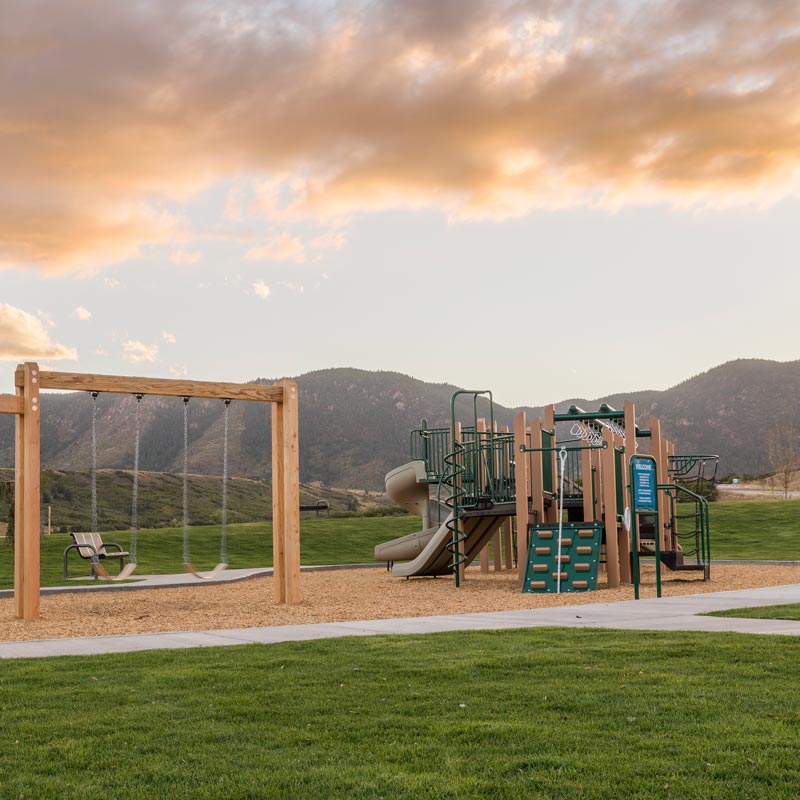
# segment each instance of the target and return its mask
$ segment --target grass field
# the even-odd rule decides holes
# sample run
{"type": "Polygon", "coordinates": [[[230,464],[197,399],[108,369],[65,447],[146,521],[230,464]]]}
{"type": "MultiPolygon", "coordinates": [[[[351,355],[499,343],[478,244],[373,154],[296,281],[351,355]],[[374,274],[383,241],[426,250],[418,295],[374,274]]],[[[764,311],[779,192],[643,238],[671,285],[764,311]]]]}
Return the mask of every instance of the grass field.
{"type": "Polygon", "coordinates": [[[800,560],[800,500],[769,500],[728,501],[712,503],[710,509],[711,535],[711,558],[734,559],[800,560]]]}
{"type": "MultiPolygon", "coordinates": [[[[419,519],[411,517],[388,517],[331,519],[322,517],[301,520],[301,555],[303,564],[374,563],[373,550],[376,544],[419,529],[419,519]]],[[[164,574],[182,572],[182,530],[176,527],[140,531],[138,538],[138,573],[143,574],[164,574]]],[[[272,566],[272,523],[249,523],[228,526],[229,567],[235,568],[272,566]]],[[[54,534],[42,539],[41,576],[43,586],[63,585],[63,550],[73,541],[67,534],[54,534]]],[[[211,569],[219,560],[220,526],[191,527],[190,537],[192,565],[201,570],[211,569]]],[[[0,547],[0,588],[11,588],[13,583],[13,550],[6,544],[0,547]]],[[[89,575],[89,562],[81,559],[73,550],[69,557],[70,575],[89,575]]],[[[117,541],[127,549],[130,543],[128,531],[103,534],[104,541],[117,541]]],[[[113,572],[118,562],[104,562],[113,572]]]]}
{"type": "Polygon", "coordinates": [[[0,751],[0,796],[39,798],[109,798],[475,798],[796,798],[800,784],[800,694],[800,644],[796,639],[719,634],[655,633],[543,629],[317,641],[275,645],[4,662],[0,677],[3,736],[0,751]]]}
{"type": "Polygon", "coordinates": [[[724,611],[710,612],[708,616],[763,619],[794,620],[800,620],[800,604],[784,604],[771,606],[730,609],[724,611]]]}

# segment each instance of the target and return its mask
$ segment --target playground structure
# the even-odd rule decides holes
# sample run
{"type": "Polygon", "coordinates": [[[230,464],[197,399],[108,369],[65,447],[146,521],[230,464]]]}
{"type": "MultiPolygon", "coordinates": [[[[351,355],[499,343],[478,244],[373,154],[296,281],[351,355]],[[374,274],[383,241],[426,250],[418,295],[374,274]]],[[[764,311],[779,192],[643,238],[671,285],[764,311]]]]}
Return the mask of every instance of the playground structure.
{"type": "Polygon", "coordinates": [[[662,435],[659,418],[650,415],[647,429],[637,426],[634,403],[626,400],[621,411],[605,405],[590,413],[575,406],[560,414],[549,404],[541,417],[528,421],[524,412],[515,415],[513,431],[497,428],[490,391],[459,391],[451,399],[451,426],[429,429],[425,421],[410,436],[411,461],[386,475],[387,493],[401,506],[422,517],[424,530],[375,547],[375,559],[391,563],[393,575],[404,577],[453,574],[458,587],[464,579],[464,568],[480,556],[481,571],[489,571],[491,545],[494,570],[517,568],[519,589],[532,592],[586,591],[596,588],[599,568],[604,563],[609,587],[633,583],[638,598],[641,558],[655,558],[658,593],[660,597],[662,564],[672,571],[697,571],[706,581],[711,575],[707,491],[716,476],[717,456],[675,455],[674,445],[662,435]],[[457,420],[456,405],[464,395],[471,399],[471,421],[465,425],[457,420]],[[479,416],[479,399],[488,415],[479,416]]]}
{"type": "Polygon", "coordinates": [[[299,499],[298,392],[296,382],[287,380],[269,385],[162,379],[48,371],[42,371],[34,361],[17,366],[15,373],[16,395],[0,395],[0,413],[15,414],[15,513],[14,592],[16,617],[36,621],[40,615],[40,465],[41,389],[131,394],[137,397],[148,395],[260,402],[272,404],[272,487],[273,555],[275,601],[280,604],[300,602],[299,499]]]}

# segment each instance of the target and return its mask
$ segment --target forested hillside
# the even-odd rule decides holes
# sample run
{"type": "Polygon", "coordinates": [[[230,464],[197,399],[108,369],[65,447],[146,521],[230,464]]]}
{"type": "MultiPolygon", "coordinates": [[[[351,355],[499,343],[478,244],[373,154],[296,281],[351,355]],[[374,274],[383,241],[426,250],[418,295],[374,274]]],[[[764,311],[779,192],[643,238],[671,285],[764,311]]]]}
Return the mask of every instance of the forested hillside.
{"type": "MultiPolygon", "coordinates": [[[[330,369],[299,375],[301,480],[346,488],[381,489],[384,473],[408,459],[408,433],[424,416],[432,427],[449,423],[451,394],[459,387],[423,382],[402,374],[351,369],[330,369]]],[[[800,362],[783,363],[760,360],[735,360],[662,391],[629,392],[644,428],[651,412],[661,417],[665,432],[683,452],[718,453],[721,457],[721,472],[759,472],[768,469],[766,441],[769,429],[794,425],[800,430],[800,362]]],[[[43,401],[42,453],[45,466],[64,470],[87,470],[91,460],[91,398],[85,394],[52,394],[43,401]]],[[[181,399],[145,397],[142,402],[142,430],[141,463],[144,470],[176,472],[182,468],[183,414],[181,399]]],[[[271,466],[269,407],[243,401],[230,406],[231,475],[269,479],[271,466]]],[[[98,401],[98,458],[101,468],[130,469],[133,458],[134,399],[129,396],[101,395],[98,401]]],[[[192,473],[220,474],[222,459],[222,402],[194,400],[190,401],[189,462],[192,473]]],[[[6,416],[0,418],[0,466],[13,466],[13,420],[6,416]]],[[[575,402],[589,409],[604,401],[621,408],[623,394],[591,399],[571,399],[557,403],[560,410],[575,402]]],[[[511,424],[515,410],[495,405],[495,417],[501,425],[511,424]]],[[[457,406],[462,420],[472,414],[465,398],[457,406]]],[[[485,415],[488,406],[481,400],[479,411],[485,415]]],[[[525,409],[533,415],[541,409],[525,409]]]]}

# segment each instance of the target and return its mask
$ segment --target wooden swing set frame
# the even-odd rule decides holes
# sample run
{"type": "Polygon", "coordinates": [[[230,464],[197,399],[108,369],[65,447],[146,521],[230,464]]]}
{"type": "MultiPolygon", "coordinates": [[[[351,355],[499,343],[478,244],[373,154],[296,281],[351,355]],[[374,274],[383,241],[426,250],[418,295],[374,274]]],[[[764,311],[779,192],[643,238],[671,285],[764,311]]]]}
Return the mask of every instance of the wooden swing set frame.
{"type": "Polygon", "coordinates": [[[16,395],[0,394],[0,413],[15,414],[15,533],[14,592],[16,617],[26,620],[38,620],[40,616],[40,448],[41,390],[45,389],[237,400],[272,403],[272,494],[274,593],[277,604],[295,604],[300,602],[300,552],[298,391],[296,382],[287,380],[268,385],[131,377],[41,370],[36,362],[26,362],[17,366],[15,373],[16,395]]]}

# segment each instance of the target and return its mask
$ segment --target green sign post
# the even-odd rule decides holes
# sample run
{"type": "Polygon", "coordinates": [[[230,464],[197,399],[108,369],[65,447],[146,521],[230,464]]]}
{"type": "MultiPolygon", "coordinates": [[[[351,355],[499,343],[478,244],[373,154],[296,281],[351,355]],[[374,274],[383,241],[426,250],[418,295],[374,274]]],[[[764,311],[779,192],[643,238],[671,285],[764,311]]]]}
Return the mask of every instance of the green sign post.
{"type": "Polygon", "coordinates": [[[639,598],[639,545],[638,538],[639,524],[638,515],[642,513],[654,515],[656,574],[657,597],[661,597],[661,541],[657,501],[657,466],[655,458],[649,455],[633,455],[630,460],[631,514],[631,529],[635,600],[639,598]]]}

